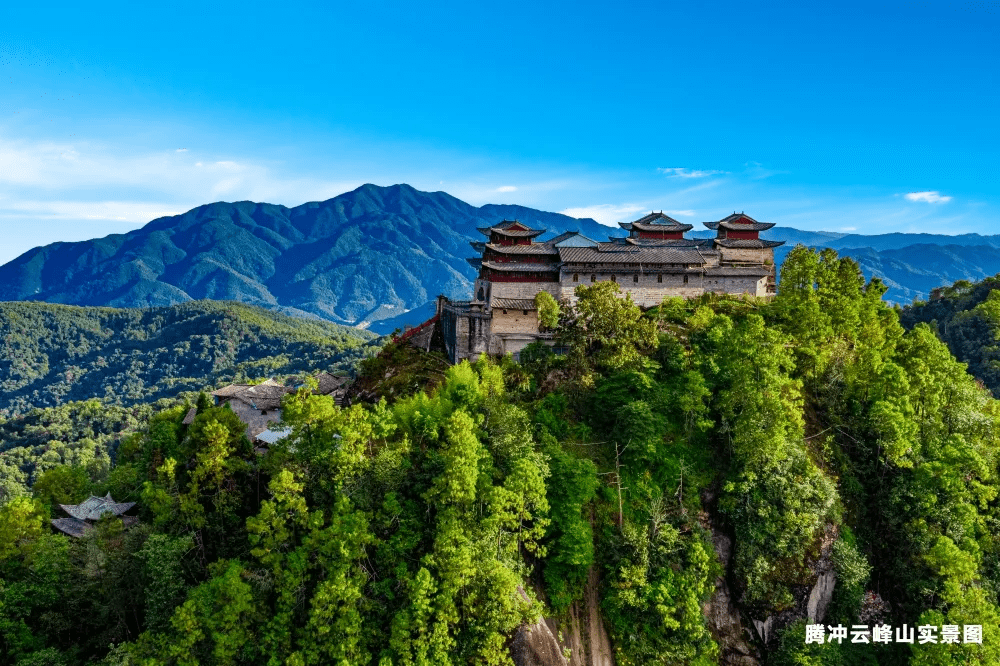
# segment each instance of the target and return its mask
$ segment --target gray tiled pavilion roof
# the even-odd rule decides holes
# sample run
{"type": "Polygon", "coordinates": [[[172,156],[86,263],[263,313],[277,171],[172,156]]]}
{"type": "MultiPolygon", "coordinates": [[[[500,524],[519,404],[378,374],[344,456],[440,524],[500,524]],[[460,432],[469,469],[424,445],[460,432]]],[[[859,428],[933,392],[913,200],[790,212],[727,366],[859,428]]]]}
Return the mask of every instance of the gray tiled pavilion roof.
{"type": "Polygon", "coordinates": [[[618,225],[627,230],[652,231],[686,232],[694,228],[689,224],[684,224],[665,214],[661,212],[653,212],[637,220],[630,222],[622,222],[618,225]]]}
{"type": "Polygon", "coordinates": [[[489,236],[494,233],[510,237],[521,237],[532,238],[545,232],[545,229],[533,229],[522,223],[516,220],[504,220],[503,222],[487,227],[477,227],[477,230],[487,236],[489,236]],[[510,229],[515,225],[519,226],[523,229],[510,229]]]}
{"type": "Polygon", "coordinates": [[[746,223],[720,222],[715,227],[733,231],[765,231],[774,227],[776,223],[762,223],[756,222],[748,224],[746,223]]]}
{"type": "Polygon", "coordinates": [[[213,396],[223,400],[232,399],[240,400],[256,409],[267,410],[278,409],[283,396],[295,390],[282,386],[271,379],[257,385],[250,385],[236,384],[227,386],[212,392],[213,396]]]}
{"type": "Polygon", "coordinates": [[[339,389],[345,385],[350,381],[348,377],[339,377],[326,372],[322,372],[315,376],[318,386],[316,393],[323,395],[327,395],[339,389]]]}
{"type": "Polygon", "coordinates": [[[748,231],[758,230],[765,230],[774,226],[774,223],[760,223],[744,213],[734,213],[718,221],[702,222],[703,225],[712,230],[718,229],[720,225],[724,225],[723,228],[748,231]],[[755,225],[767,224],[767,228],[759,228],[755,229],[755,225]]]}
{"type": "Polygon", "coordinates": [[[59,505],[67,514],[78,520],[96,520],[106,513],[111,513],[116,516],[120,516],[133,507],[136,502],[116,503],[109,493],[104,497],[92,496],[77,505],[59,505]]]}

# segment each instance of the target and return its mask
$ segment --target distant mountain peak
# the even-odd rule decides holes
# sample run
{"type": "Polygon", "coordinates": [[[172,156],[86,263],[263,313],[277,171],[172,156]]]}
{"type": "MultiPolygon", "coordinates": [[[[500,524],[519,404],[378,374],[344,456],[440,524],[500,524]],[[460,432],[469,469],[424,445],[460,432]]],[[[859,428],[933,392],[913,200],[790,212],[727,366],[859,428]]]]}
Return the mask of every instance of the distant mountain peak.
{"type": "MultiPolygon", "coordinates": [[[[384,186],[369,183],[323,202],[310,202],[294,207],[248,201],[207,203],[178,216],[161,217],[136,230],[89,241],[51,244],[28,252],[0,267],[0,300],[40,300],[63,304],[126,306],[170,305],[193,299],[235,300],[271,308],[287,308],[346,324],[363,325],[421,305],[441,293],[462,298],[468,293],[475,273],[465,260],[470,253],[468,241],[479,237],[475,229],[504,219],[503,210],[493,203],[477,208],[445,192],[422,192],[405,183],[384,186]]],[[[607,236],[607,227],[555,213],[523,208],[523,214],[555,233],[570,230],[607,236]]]]}

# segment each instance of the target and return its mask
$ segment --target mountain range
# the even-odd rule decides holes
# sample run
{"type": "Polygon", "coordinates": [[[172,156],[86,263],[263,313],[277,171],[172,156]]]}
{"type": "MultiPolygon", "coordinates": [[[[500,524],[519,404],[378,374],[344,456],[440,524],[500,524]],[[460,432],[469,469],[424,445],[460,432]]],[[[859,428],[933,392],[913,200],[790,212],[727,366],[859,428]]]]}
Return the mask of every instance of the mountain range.
{"type": "Polygon", "coordinates": [[[136,230],[89,241],[51,244],[31,250],[0,267],[0,301],[35,300],[64,304],[127,307],[165,306],[198,299],[233,300],[302,315],[316,316],[339,323],[364,327],[426,303],[441,294],[467,296],[475,273],[465,260],[473,254],[468,241],[483,238],[475,229],[510,218],[546,228],[552,235],[571,230],[604,239],[610,229],[593,221],[511,205],[473,206],[443,192],[420,192],[405,184],[386,187],[366,185],[327,201],[293,207],[251,202],[217,203],[201,206],[181,215],[159,218],[136,230]]]}
{"type": "MultiPolygon", "coordinates": [[[[468,241],[483,239],[476,229],[510,218],[549,230],[541,239],[572,229],[600,241],[623,232],[595,221],[513,205],[487,205],[475,207],[443,192],[421,192],[406,184],[383,187],[369,184],[331,199],[292,207],[255,202],[215,203],[201,206],[181,215],[159,218],[134,231],[81,242],[57,243],[35,248],[0,267],[0,301],[33,300],[64,304],[125,307],[167,306],[199,299],[239,301],[294,315],[318,318],[384,333],[424,320],[436,295],[467,298],[476,273],[465,260],[473,254],[468,241]]],[[[879,276],[888,284],[887,300],[903,304],[926,298],[932,288],[962,279],[977,281],[1000,272],[1000,236],[890,233],[880,235],[811,231],[776,226],[763,237],[787,242],[775,252],[779,263],[797,242],[814,247],[829,247],[858,261],[866,277],[879,276]]],[[[705,237],[713,234],[705,229],[690,235],[705,237]]]]}

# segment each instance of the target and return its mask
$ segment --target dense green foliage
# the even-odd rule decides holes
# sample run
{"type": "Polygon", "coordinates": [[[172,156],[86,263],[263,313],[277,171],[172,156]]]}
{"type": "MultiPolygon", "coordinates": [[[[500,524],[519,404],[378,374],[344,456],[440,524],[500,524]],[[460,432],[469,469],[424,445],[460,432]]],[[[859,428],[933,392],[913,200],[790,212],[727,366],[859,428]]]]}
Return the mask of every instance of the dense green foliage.
{"type": "MultiPolygon", "coordinates": [[[[176,401],[165,399],[156,403],[129,406],[107,405],[95,399],[90,401],[66,403],[57,407],[36,409],[24,416],[0,421],[0,503],[29,492],[32,487],[46,494],[50,493],[38,479],[50,471],[68,474],[67,470],[73,470],[73,477],[104,481],[112,474],[121,475],[121,469],[112,469],[112,455],[123,439],[143,428],[154,413],[176,401]]],[[[59,501],[65,503],[67,495],[61,493],[59,501]]]]}
{"type": "Polygon", "coordinates": [[[138,435],[123,440],[113,467],[54,466],[37,477],[32,497],[9,498],[0,509],[0,660],[24,666],[41,657],[62,664],[317,664],[400,665],[511,664],[507,643],[517,627],[545,612],[565,621],[586,596],[597,595],[618,664],[717,664],[725,646],[702,611],[723,574],[745,618],[786,617],[773,642],[758,645],[766,664],[1000,664],[999,406],[925,324],[905,332],[877,280],[866,283],[854,261],[798,247],[785,260],[779,295],[770,302],[708,295],[694,300],[671,299],[644,314],[611,283],[578,287],[576,304],[561,306],[555,337],[565,356],[539,345],[524,351],[520,366],[507,358],[441,368],[439,358],[394,343],[363,365],[361,383],[371,401],[343,409],[305,389],[286,399],[283,416],[293,433],[262,456],[253,453],[231,411],[204,406],[191,426],[182,426],[183,406],[161,410],[138,435]],[[880,594],[882,619],[891,624],[983,624],[984,645],[806,645],[804,604],[821,563],[836,570],[838,582],[826,624],[854,624],[880,594]],[[118,522],[105,519],[80,540],[49,534],[43,521],[54,505],[104,491],[139,497],[142,524],[123,533],[118,522]],[[732,540],[731,559],[719,561],[712,539],[725,535],[732,540]]]}
{"type": "Polygon", "coordinates": [[[171,307],[145,309],[85,308],[29,302],[0,302],[0,417],[22,414],[35,407],[52,407],[66,402],[99,398],[105,403],[127,405],[151,401],[221,383],[322,368],[349,370],[368,353],[373,334],[323,321],[286,316],[255,307],[229,302],[194,302],[171,307]]]}
{"type": "Polygon", "coordinates": [[[918,301],[900,311],[900,320],[905,327],[911,328],[920,323],[931,324],[941,339],[945,341],[956,358],[968,364],[970,373],[982,380],[994,395],[1000,395],[1000,291],[1000,278],[991,277],[977,283],[961,280],[948,287],[938,289],[938,297],[928,302],[918,301]]]}

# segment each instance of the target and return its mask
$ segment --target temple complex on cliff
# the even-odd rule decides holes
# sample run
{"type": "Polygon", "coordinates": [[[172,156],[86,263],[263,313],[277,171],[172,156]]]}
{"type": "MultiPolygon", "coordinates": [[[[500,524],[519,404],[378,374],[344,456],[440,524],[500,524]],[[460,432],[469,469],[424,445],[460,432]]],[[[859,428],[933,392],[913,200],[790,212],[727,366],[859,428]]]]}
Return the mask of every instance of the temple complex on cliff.
{"type": "Polygon", "coordinates": [[[681,223],[662,212],[653,212],[633,222],[619,223],[629,236],[596,242],[577,232],[567,232],[545,241],[535,240],[546,232],[515,221],[507,221],[479,230],[487,239],[471,243],[480,256],[467,260],[478,272],[470,301],[454,301],[439,296],[436,315],[432,320],[404,335],[418,346],[429,346],[435,328],[439,327],[449,359],[453,363],[482,354],[516,354],[531,342],[551,340],[552,335],[539,331],[535,294],[545,290],[558,301],[573,303],[577,286],[613,281],[641,307],[652,308],[669,296],[696,297],[707,292],[765,297],[776,293],[776,277],[773,250],[784,242],[761,239],[758,234],[773,227],[774,223],[760,223],[743,213],[735,213],[719,221],[702,223],[717,234],[714,238],[684,238],[693,225],[681,223]]]}

